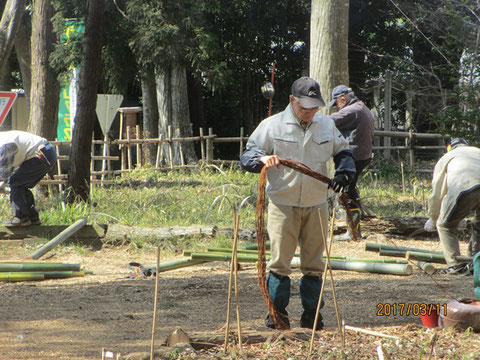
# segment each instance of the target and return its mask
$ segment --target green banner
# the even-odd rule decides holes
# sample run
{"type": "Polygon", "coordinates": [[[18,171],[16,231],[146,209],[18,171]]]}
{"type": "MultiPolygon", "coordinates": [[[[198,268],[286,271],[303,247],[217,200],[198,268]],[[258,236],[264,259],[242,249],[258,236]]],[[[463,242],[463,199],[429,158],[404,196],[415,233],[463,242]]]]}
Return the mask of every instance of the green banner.
{"type": "MultiPolygon", "coordinates": [[[[63,85],[60,91],[60,95],[58,116],[57,137],[59,141],[71,141],[72,137],[73,121],[75,117],[77,100],[77,83],[79,70],[72,67],[69,78],[69,82],[64,84],[63,85]]],[[[85,28],[84,19],[69,19],[65,21],[65,31],[61,38],[61,42],[65,44],[74,39],[78,39],[79,37],[83,36],[85,28]]]]}

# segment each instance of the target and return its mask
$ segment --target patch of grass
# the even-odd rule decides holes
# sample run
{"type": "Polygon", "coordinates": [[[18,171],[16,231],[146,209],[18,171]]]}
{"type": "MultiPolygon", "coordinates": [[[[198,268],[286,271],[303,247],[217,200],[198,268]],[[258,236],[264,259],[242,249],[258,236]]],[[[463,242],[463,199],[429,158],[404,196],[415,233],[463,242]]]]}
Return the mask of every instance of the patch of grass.
{"type": "MultiPolygon", "coordinates": [[[[240,213],[240,227],[253,230],[255,226],[255,207],[257,192],[258,175],[249,173],[232,166],[227,168],[219,167],[207,167],[190,171],[178,171],[162,172],[149,169],[139,169],[117,178],[113,186],[93,187],[89,203],[77,202],[73,204],[63,204],[61,194],[57,193],[47,196],[36,196],[37,207],[39,208],[42,222],[47,225],[71,224],[82,217],[86,217],[89,224],[95,222],[104,224],[115,223],[124,225],[158,227],[200,225],[215,225],[220,228],[233,228],[233,217],[232,206],[238,206],[243,199],[248,198],[240,213]]],[[[359,182],[361,198],[366,206],[378,216],[425,216],[427,199],[430,192],[430,175],[420,175],[406,171],[403,186],[400,167],[384,162],[376,165],[375,171],[370,170],[365,172],[359,182]]],[[[206,245],[207,240],[197,237],[172,240],[159,244],[168,252],[177,252],[187,248],[195,249],[206,245]]],[[[132,238],[129,246],[133,249],[152,249],[159,245],[154,239],[132,238]]],[[[0,215],[4,218],[9,218],[11,211],[8,195],[0,198],[0,215]]],[[[230,247],[232,240],[230,236],[218,236],[210,246],[230,247]]]]}

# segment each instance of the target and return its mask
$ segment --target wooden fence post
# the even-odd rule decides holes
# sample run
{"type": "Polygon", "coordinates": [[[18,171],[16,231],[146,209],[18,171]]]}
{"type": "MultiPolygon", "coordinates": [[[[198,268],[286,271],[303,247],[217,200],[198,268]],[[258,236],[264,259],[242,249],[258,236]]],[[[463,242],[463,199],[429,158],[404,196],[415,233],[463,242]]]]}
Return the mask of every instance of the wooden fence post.
{"type": "Polygon", "coordinates": [[[201,155],[201,159],[203,163],[205,160],[205,145],[204,140],[205,142],[204,135],[204,131],[202,127],[199,128],[200,139],[201,155]]]}
{"type": "MultiPolygon", "coordinates": [[[[379,108],[380,110],[380,84],[377,83],[374,87],[373,89],[374,95],[374,106],[372,109],[372,114],[373,112],[375,122],[374,127],[377,131],[378,130],[382,128],[381,124],[380,113],[379,108]]],[[[379,148],[380,144],[380,137],[374,137],[374,146],[379,148]]]]}
{"type": "Polygon", "coordinates": [[[244,129],[242,126],[240,129],[240,145],[239,158],[242,155],[243,151],[243,141],[244,133],[244,129]]]}
{"type": "Polygon", "coordinates": [[[155,167],[156,168],[158,169],[160,166],[161,159],[163,155],[163,144],[162,142],[163,134],[160,134],[158,140],[157,153],[155,167]]]}
{"type": "Polygon", "coordinates": [[[213,130],[214,129],[210,128],[208,130],[209,139],[208,137],[206,144],[207,156],[207,163],[211,163],[213,159],[213,138],[209,137],[213,135],[213,130]]]}
{"type": "Polygon", "coordinates": [[[406,103],[405,124],[406,128],[409,133],[408,139],[405,139],[405,144],[410,147],[408,161],[411,170],[415,169],[414,168],[414,148],[413,125],[413,92],[411,88],[406,92],[406,103]]]}
{"type": "MultiPolygon", "coordinates": [[[[142,144],[140,143],[138,143],[136,149],[137,147],[137,152],[136,156],[137,162],[137,167],[142,167],[142,144]]],[[[139,124],[137,124],[136,127],[136,139],[140,139],[142,138],[139,124]]]]}
{"type": "MultiPolygon", "coordinates": [[[[385,85],[384,104],[385,108],[384,119],[384,131],[391,131],[391,108],[392,86],[392,73],[388,70],[385,75],[385,85]]],[[[384,150],[384,157],[389,160],[391,153],[389,148],[391,145],[391,138],[388,136],[384,136],[384,146],[388,148],[384,150]]]]}
{"type": "Polygon", "coordinates": [[[130,131],[131,127],[127,125],[127,129],[126,133],[127,137],[127,150],[128,166],[128,170],[132,170],[133,166],[132,165],[132,156],[131,152],[130,135],[130,131]]]}
{"type": "Polygon", "coordinates": [[[173,158],[173,149],[172,134],[172,130],[171,125],[168,125],[168,139],[169,151],[170,163],[170,167],[173,168],[174,161],[173,158]]]}

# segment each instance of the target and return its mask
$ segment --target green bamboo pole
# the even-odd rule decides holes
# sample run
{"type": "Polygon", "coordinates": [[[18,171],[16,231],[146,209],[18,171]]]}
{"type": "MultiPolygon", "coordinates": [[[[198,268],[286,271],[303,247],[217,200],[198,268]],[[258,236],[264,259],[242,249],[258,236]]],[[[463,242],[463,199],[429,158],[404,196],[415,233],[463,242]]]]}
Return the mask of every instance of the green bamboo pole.
{"type": "Polygon", "coordinates": [[[378,252],[380,256],[384,256],[395,257],[405,258],[406,256],[406,251],[402,251],[392,250],[380,248],[378,252]]]}
{"type": "MultiPolygon", "coordinates": [[[[258,250],[258,245],[256,244],[251,244],[253,245],[248,245],[243,248],[243,249],[250,250],[258,250]]],[[[270,249],[270,241],[266,241],[265,243],[265,247],[266,249],[270,249]]]]}
{"type": "Polygon", "coordinates": [[[380,249],[386,250],[401,251],[405,251],[403,252],[410,251],[426,253],[440,254],[444,255],[442,251],[436,251],[423,249],[419,249],[410,247],[398,246],[386,244],[377,243],[373,242],[366,242],[365,245],[365,250],[368,251],[379,252],[380,249]]]}
{"type": "MultiPolygon", "coordinates": [[[[191,253],[191,259],[199,261],[230,261],[232,256],[231,254],[227,253],[191,253]]],[[[237,258],[239,262],[256,262],[259,258],[255,255],[251,254],[237,254],[237,258]]],[[[267,260],[269,257],[267,255],[267,260]]]]}
{"type": "Polygon", "coordinates": [[[37,259],[49,251],[54,247],[62,243],[86,225],[87,221],[84,217],[71,225],[64,230],[56,236],[51,240],[28,256],[27,259],[37,259]]]}
{"type": "MultiPolygon", "coordinates": [[[[185,267],[187,267],[207,262],[208,261],[198,260],[193,260],[189,258],[180,258],[182,259],[177,259],[161,263],[159,266],[159,271],[160,273],[185,267]]],[[[156,270],[156,265],[146,265],[148,266],[143,266],[143,269],[148,270],[150,270],[153,274],[156,270]]]]}
{"type": "Polygon", "coordinates": [[[44,279],[59,279],[77,277],[84,277],[86,272],[82,271],[46,271],[44,272],[30,272],[33,274],[42,274],[44,275],[44,279]]]}
{"type": "Polygon", "coordinates": [[[48,263],[44,262],[43,263],[35,262],[0,262],[0,272],[10,272],[41,271],[39,272],[48,271],[80,271],[81,264],[52,263],[48,263]]]}
{"type": "Polygon", "coordinates": [[[446,264],[446,261],[444,255],[436,254],[429,254],[418,252],[408,251],[406,254],[407,259],[428,262],[438,263],[442,264],[446,264]]]}
{"type": "MultiPolygon", "coordinates": [[[[231,254],[222,252],[215,253],[213,252],[192,252],[187,250],[183,252],[184,256],[191,256],[191,258],[195,260],[214,261],[230,261],[231,257],[231,254]]],[[[387,263],[400,264],[406,264],[409,262],[407,260],[399,259],[374,259],[364,258],[348,257],[334,256],[329,258],[333,260],[355,262],[387,263]]],[[[250,254],[249,252],[244,254],[238,254],[238,260],[241,262],[256,262],[258,259],[256,255],[257,253],[250,254]]],[[[292,261],[298,260],[299,264],[299,259],[295,257],[292,261]]],[[[267,254],[267,258],[269,258],[271,254],[267,254]]]]}
{"type": "MultiPolygon", "coordinates": [[[[412,266],[409,264],[381,263],[369,262],[353,262],[338,260],[330,260],[330,265],[333,270],[343,270],[350,271],[374,273],[396,275],[412,275],[412,266]]],[[[299,267],[300,263],[299,259],[294,258],[291,264],[292,268],[299,267]]]]}
{"type": "Polygon", "coordinates": [[[413,263],[414,264],[426,273],[430,275],[434,274],[435,272],[435,267],[430,263],[422,261],[412,260],[411,260],[413,263]]]}
{"type": "Polygon", "coordinates": [[[39,281],[44,280],[44,275],[39,273],[23,272],[1,272],[0,275],[0,281],[12,282],[25,281],[39,281]]]}

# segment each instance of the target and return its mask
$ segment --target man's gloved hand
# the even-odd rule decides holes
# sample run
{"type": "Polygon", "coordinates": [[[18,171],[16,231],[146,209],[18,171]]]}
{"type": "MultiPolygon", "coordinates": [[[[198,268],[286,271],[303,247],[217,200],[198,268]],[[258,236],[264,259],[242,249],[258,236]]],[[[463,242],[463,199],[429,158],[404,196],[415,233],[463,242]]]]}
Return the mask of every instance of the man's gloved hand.
{"type": "Polygon", "coordinates": [[[429,232],[433,232],[436,231],[436,222],[431,219],[428,219],[424,226],[425,231],[429,232]]]}
{"type": "Polygon", "coordinates": [[[350,183],[348,175],[344,174],[340,174],[335,176],[334,176],[331,182],[330,186],[334,191],[338,193],[343,192],[344,188],[350,183]]]}

